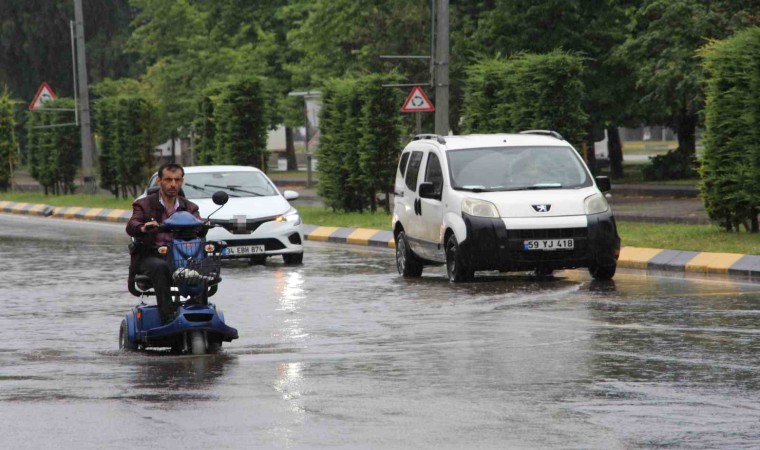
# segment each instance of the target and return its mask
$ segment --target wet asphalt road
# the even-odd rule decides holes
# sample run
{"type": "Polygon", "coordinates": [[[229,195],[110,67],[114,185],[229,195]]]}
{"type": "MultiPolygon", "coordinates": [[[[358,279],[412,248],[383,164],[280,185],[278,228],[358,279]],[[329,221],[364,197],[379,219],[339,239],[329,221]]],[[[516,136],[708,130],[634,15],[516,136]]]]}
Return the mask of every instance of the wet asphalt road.
{"type": "Polygon", "coordinates": [[[760,285],[733,283],[724,279],[688,279],[621,271],[612,283],[592,283],[584,271],[568,271],[551,280],[537,281],[527,276],[481,277],[474,284],[450,285],[441,269],[426,270],[422,280],[408,281],[397,277],[391,251],[309,243],[303,267],[285,267],[278,258],[265,267],[227,263],[219,293],[213,299],[241,334],[217,356],[174,356],[159,352],[124,354],[116,350],[119,321],[137,299],[126,292],[127,242],[122,226],[0,215],[0,257],[5,266],[0,275],[0,436],[3,448],[337,448],[342,449],[453,448],[757,448],[760,444],[760,285]]]}

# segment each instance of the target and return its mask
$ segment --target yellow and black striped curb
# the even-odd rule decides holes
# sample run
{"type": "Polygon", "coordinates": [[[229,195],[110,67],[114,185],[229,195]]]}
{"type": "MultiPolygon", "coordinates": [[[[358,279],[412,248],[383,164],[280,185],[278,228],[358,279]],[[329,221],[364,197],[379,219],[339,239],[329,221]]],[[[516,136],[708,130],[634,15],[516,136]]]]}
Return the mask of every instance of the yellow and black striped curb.
{"type": "MultiPolygon", "coordinates": [[[[658,271],[664,271],[730,275],[734,277],[744,278],[749,281],[760,282],[760,255],[749,255],[730,253],[717,253],[630,247],[622,247],[618,263],[619,267],[658,271]]],[[[47,205],[0,201],[0,212],[62,218],[126,223],[131,215],[131,211],[127,210],[77,207],[55,207],[47,205]]],[[[303,233],[306,240],[389,248],[395,248],[394,236],[391,231],[362,228],[346,228],[303,225],[303,233]]]]}

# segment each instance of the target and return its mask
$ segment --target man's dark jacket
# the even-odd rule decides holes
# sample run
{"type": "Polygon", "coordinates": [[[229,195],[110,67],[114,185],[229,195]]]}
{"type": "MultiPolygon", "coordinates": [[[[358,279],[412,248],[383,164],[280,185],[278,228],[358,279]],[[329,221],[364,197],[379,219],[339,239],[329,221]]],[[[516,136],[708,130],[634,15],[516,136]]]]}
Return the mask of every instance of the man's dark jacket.
{"type": "MultiPolygon", "coordinates": [[[[142,242],[135,251],[131,251],[130,271],[136,271],[141,257],[150,253],[156,246],[155,241],[157,233],[153,232],[144,233],[140,231],[140,227],[145,223],[154,220],[160,223],[166,208],[160,203],[159,197],[160,193],[156,192],[134,201],[132,205],[133,209],[132,215],[126,226],[126,231],[128,235],[133,237],[142,242]]],[[[200,219],[199,208],[196,204],[182,197],[178,197],[179,205],[176,211],[188,211],[196,217],[200,219]]]]}

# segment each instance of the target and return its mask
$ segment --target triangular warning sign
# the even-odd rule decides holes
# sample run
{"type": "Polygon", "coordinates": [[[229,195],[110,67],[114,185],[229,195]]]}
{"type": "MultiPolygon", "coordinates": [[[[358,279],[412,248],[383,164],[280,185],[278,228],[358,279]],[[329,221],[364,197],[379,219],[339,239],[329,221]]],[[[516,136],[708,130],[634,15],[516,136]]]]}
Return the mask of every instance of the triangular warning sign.
{"type": "Polygon", "coordinates": [[[47,83],[43,82],[29,107],[30,110],[35,110],[42,107],[45,102],[57,99],[55,94],[47,83]]]}
{"type": "Polygon", "coordinates": [[[403,112],[428,112],[435,111],[435,107],[433,105],[419,86],[415,86],[410,93],[405,102],[401,110],[403,112]]]}

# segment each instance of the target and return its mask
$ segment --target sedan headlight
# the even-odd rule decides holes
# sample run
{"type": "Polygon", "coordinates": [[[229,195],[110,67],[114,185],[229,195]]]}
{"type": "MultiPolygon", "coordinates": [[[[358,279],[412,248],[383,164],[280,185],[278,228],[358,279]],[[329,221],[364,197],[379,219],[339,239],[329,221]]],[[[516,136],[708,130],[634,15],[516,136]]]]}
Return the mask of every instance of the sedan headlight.
{"type": "Polygon", "coordinates": [[[584,201],[584,208],[586,214],[596,214],[604,212],[608,210],[609,206],[605,196],[599,193],[597,193],[587,197],[584,201]]]}
{"type": "Polygon", "coordinates": [[[297,210],[292,208],[284,214],[279,216],[275,220],[278,222],[290,222],[294,225],[301,225],[301,219],[299,214],[297,210]]]}
{"type": "Polygon", "coordinates": [[[500,217],[497,208],[493,203],[479,199],[465,198],[462,202],[462,211],[468,215],[481,217],[496,218],[500,217]]]}

